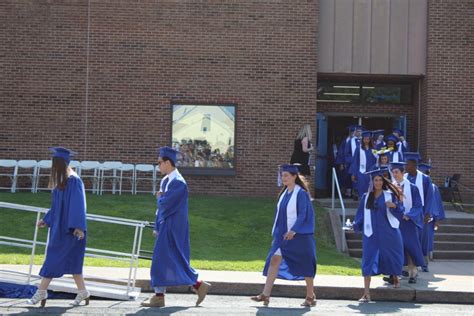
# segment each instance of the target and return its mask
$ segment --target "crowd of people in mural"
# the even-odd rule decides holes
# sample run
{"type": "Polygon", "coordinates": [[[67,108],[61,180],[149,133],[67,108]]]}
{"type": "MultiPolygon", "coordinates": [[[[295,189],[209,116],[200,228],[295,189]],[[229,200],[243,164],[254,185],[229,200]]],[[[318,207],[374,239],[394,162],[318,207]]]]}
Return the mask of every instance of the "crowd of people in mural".
{"type": "Polygon", "coordinates": [[[173,147],[178,153],[177,167],[215,168],[233,168],[234,164],[234,151],[232,145],[227,146],[227,150],[223,152],[218,148],[213,148],[211,144],[205,140],[182,140],[181,143],[176,142],[173,147]]]}

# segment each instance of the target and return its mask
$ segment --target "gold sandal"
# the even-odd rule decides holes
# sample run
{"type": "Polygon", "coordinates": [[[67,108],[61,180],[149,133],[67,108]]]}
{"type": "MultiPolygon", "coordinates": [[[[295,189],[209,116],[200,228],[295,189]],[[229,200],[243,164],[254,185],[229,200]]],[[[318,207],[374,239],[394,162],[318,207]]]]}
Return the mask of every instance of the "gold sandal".
{"type": "Polygon", "coordinates": [[[256,296],[251,297],[250,299],[256,302],[263,302],[264,307],[269,305],[270,297],[271,296],[266,296],[262,293],[260,294],[256,296]]]}
{"type": "Polygon", "coordinates": [[[306,297],[304,302],[301,305],[301,306],[306,307],[312,307],[316,306],[317,303],[316,298],[314,293],[313,292],[313,297],[306,297]]]}

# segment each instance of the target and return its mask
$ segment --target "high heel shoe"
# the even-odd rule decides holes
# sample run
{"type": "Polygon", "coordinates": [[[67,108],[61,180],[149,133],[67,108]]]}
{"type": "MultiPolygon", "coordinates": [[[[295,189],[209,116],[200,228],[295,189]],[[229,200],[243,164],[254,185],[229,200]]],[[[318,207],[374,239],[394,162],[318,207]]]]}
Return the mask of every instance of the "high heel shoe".
{"type": "Polygon", "coordinates": [[[90,297],[90,292],[86,290],[80,290],[77,295],[75,299],[70,305],[77,306],[79,306],[82,301],[85,300],[85,305],[89,305],[90,297]]]}
{"type": "Polygon", "coordinates": [[[31,305],[35,305],[39,302],[41,302],[41,307],[45,307],[46,301],[48,297],[48,295],[47,290],[37,290],[36,292],[31,299],[27,300],[27,304],[31,305]]]}
{"type": "Polygon", "coordinates": [[[317,303],[316,298],[314,292],[312,297],[307,296],[305,299],[305,300],[301,305],[301,306],[306,307],[312,307],[316,306],[317,303]]]}
{"type": "Polygon", "coordinates": [[[369,295],[363,295],[358,301],[358,302],[363,303],[368,303],[372,300],[371,299],[369,295]]]}
{"type": "Polygon", "coordinates": [[[256,296],[251,297],[250,299],[256,302],[263,302],[264,307],[265,306],[268,306],[270,301],[270,296],[267,296],[262,293],[256,296]]]}

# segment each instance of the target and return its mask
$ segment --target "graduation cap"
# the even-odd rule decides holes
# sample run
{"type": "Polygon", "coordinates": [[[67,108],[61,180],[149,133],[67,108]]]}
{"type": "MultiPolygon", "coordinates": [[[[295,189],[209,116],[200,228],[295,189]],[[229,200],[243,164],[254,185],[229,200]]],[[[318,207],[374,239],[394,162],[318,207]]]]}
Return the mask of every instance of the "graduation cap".
{"type": "Polygon", "coordinates": [[[78,154],[77,153],[73,151],[66,148],[60,147],[53,147],[48,149],[51,151],[53,157],[58,157],[63,158],[66,162],[68,165],[72,156],[73,157],[78,154]]]}
{"type": "Polygon", "coordinates": [[[418,166],[418,170],[419,170],[424,173],[429,170],[433,168],[432,167],[430,163],[419,163],[418,166]]]}
{"type": "Polygon", "coordinates": [[[383,176],[384,174],[389,172],[388,168],[385,167],[381,168],[380,167],[366,172],[363,174],[367,175],[370,175],[371,177],[372,178],[376,176],[383,176]]]}
{"type": "Polygon", "coordinates": [[[358,129],[363,130],[364,130],[364,127],[361,125],[356,124],[352,124],[347,127],[350,131],[351,132],[353,132],[358,129]]]}
{"type": "Polygon", "coordinates": [[[165,157],[173,161],[174,164],[176,164],[178,151],[170,147],[166,146],[159,148],[158,153],[160,158],[161,157],[165,157]]]}
{"type": "Polygon", "coordinates": [[[398,136],[402,136],[404,135],[402,130],[398,128],[393,128],[392,131],[393,133],[397,133],[400,135],[398,136]]]}
{"type": "Polygon", "coordinates": [[[404,158],[406,162],[410,161],[414,161],[418,163],[421,159],[421,157],[419,153],[417,152],[406,152],[404,153],[403,154],[404,158]]]}
{"type": "Polygon", "coordinates": [[[377,130],[372,131],[373,137],[376,138],[385,133],[385,130],[381,129],[377,130]]]}
{"type": "Polygon", "coordinates": [[[295,164],[285,164],[280,166],[281,172],[288,172],[293,174],[297,174],[299,171],[299,165],[295,164]]]}
{"type": "Polygon", "coordinates": [[[393,162],[391,163],[390,164],[390,170],[397,169],[401,170],[402,171],[404,170],[406,163],[404,162],[393,162]]]}
{"type": "Polygon", "coordinates": [[[372,133],[373,132],[369,131],[365,130],[367,131],[363,131],[361,134],[362,137],[372,137],[372,133]]]}
{"type": "Polygon", "coordinates": [[[390,141],[394,141],[392,142],[396,143],[400,140],[394,135],[392,134],[385,137],[386,142],[390,141]]]}

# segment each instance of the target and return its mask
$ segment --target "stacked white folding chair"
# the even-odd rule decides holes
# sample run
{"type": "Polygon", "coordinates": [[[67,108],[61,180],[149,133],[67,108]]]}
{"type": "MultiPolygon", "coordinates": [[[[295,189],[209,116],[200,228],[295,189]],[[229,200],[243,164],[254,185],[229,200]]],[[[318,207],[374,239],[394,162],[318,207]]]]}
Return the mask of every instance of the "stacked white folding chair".
{"type": "Polygon", "coordinates": [[[80,169],[80,165],[81,165],[80,161],[75,160],[71,160],[73,161],[70,161],[69,165],[80,177],[81,172],[80,169]]]}
{"type": "Polygon", "coordinates": [[[17,166],[17,171],[14,178],[14,190],[30,189],[34,194],[35,190],[37,163],[37,161],[35,160],[19,160],[17,166]],[[31,182],[31,188],[19,188],[18,186],[20,177],[21,178],[29,178],[31,182]]]}
{"type": "Polygon", "coordinates": [[[120,183],[120,169],[122,165],[122,162],[116,161],[106,161],[101,165],[100,170],[100,194],[102,195],[104,191],[109,191],[115,194],[116,189],[116,185],[120,183]],[[113,186],[109,189],[104,189],[104,184],[106,181],[110,181],[113,186]]]}
{"type": "Polygon", "coordinates": [[[123,182],[124,180],[128,180],[128,182],[130,185],[130,190],[129,192],[133,194],[134,190],[134,186],[135,180],[134,182],[135,172],[135,166],[132,164],[122,164],[120,168],[119,167],[120,173],[119,188],[119,192],[120,196],[122,192],[123,182]]]}
{"type": "Polygon", "coordinates": [[[135,185],[134,183],[135,190],[134,195],[138,192],[145,192],[149,193],[150,192],[154,194],[156,193],[156,171],[155,167],[151,164],[137,164],[135,167],[135,180],[134,178],[135,185]],[[143,181],[151,182],[151,190],[141,191],[137,188],[139,188],[139,182],[140,182],[143,181]]]}
{"type": "Polygon", "coordinates": [[[35,178],[36,178],[35,188],[35,192],[38,192],[38,190],[51,190],[47,187],[40,187],[41,183],[41,181],[40,181],[42,177],[50,177],[50,175],[52,164],[52,160],[40,160],[37,165],[36,174],[35,178]]]}
{"type": "Polygon", "coordinates": [[[15,177],[17,170],[17,161],[15,160],[0,160],[0,169],[1,167],[0,173],[0,177],[7,177],[10,179],[10,183],[11,183],[9,187],[0,187],[0,189],[9,189],[13,194],[15,191],[15,186],[14,188],[15,182],[15,177]]]}
{"type": "Polygon", "coordinates": [[[85,191],[92,191],[90,192],[99,194],[100,184],[100,169],[101,165],[99,161],[82,161],[80,164],[79,169],[79,173],[78,173],[83,181],[89,179],[92,184],[92,188],[85,188],[85,191]]]}

